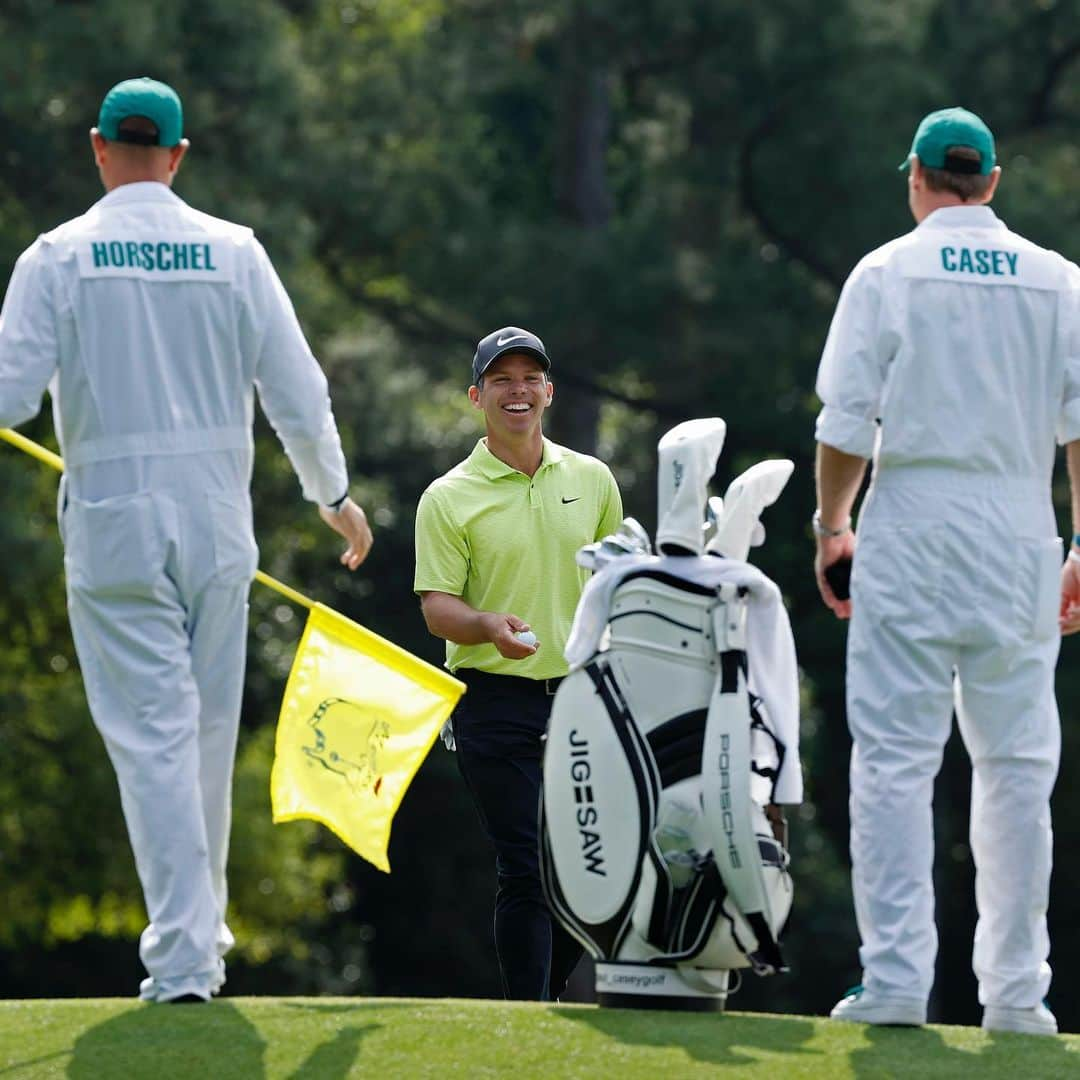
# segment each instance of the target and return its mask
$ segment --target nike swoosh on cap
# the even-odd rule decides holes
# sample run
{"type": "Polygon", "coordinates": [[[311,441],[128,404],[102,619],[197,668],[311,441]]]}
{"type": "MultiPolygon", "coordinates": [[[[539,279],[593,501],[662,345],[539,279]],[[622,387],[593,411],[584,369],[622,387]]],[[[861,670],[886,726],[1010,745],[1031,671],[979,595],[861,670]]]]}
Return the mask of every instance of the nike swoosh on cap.
{"type": "Polygon", "coordinates": [[[520,339],[526,339],[527,335],[519,334],[521,335],[514,335],[504,338],[501,337],[497,339],[496,346],[500,347],[512,341],[520,339]]]}

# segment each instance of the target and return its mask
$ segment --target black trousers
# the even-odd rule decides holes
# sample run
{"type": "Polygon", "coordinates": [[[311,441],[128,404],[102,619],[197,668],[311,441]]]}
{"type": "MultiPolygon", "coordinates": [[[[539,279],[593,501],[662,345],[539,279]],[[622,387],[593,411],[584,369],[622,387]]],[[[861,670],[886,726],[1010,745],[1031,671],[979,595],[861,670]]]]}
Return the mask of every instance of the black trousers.
{"type": "Polygon", "coordinates": [[[458,767],[470,791],[482,823],[495,848],[497,880],[494,923],[494,935],[504,995],[507,999],[557,1000],[583,953],[581,945],[554,919],[543,898],[539,868],[539,810],[543,741],[552,704],[551,682],[459,670],[456,674],[470,687],[455,712],[453,721],[458,767]]]}

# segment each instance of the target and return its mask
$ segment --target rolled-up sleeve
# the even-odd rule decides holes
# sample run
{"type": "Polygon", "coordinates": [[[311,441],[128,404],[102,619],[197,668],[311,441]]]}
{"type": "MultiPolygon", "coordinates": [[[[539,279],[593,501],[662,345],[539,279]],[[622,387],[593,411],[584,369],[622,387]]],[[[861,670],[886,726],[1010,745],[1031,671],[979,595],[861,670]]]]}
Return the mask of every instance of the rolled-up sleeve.
{"type": "Polygon", "coordinates": [[[1080,438],[1080,268],[1071,263],[1068,286],[1062,299],[1064,317],[1062,338],[1064,347],[1064,392],[1057,424],[1057,441],[1061,446],[1080,438]]]}
{"type": "Polygon", "coordinates": [[[12,427],[31,419],[39,412],[44,392],[59,364],[59,349],[52,281],[53,269],[49,263],[47,246],[40,238],[20,256],[13,271],[0,315],[0,427],[12,427]]]}
{"type": "Polygon", "coordinates": [[[346,491],[348,482],[346,465],[329,397],[327,381],[304,336],[292,304],[263,247],[252,240],[253,264],[247,297],[252,306],[251,342],[255,357],[255,384],[262,406],[300,480],[305,498],[324,505],[337,501],[346,491]]]}
{"type": "Polygon", "coordinates": [[[860,264],[845,283],[830,328],[818,372],[816,390],[823,405],[816,422],[815,439],[850,455],[870,459],[873,453],[888,357],[882,356],[880,324],[882,279],[880,269],[860,264]]]}

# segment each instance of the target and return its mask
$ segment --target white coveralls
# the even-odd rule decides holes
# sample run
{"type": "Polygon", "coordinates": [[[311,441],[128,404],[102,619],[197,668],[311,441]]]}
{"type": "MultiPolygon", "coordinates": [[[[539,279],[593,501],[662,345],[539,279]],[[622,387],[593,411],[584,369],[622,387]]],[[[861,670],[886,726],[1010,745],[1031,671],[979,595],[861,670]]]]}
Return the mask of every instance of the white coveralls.
{"type": "Polygon", "coordinates": [[[982,1005],[1028,1009],[1040,1003],[1050,982],[1046,918],[1052,845],[1049,799],[1059,763],[1060,727],[1053,689],[1062,556],[1050,495],[1055,433],[1062,444],[1080,438],[1080,269],[1008,230],[987,206],[939,208],[911,232],[865,256],[844,287],[823,354],[816,388],[824,405],[817,423],[817,441],[875,462],[873,483],[860,516],[852,585],[853,610],[847,653],[847,712],[854,744],[850,773],[851,856],[866,990],[925,1002],[932,985],[937,944],[934,922],[932,792],[954,709],[973,768],[970,837],[976,872],[977,923],[973,960],[982,1005]]]}
{"type": "Polygon", "coordinates": [[[208,996],[224,982],[223,955],[233,941],[225,920],[231,785],[245,660],[247,596],[257,561],[250,498],[254,388],[312,502],[333,503],[347,490],[346,469],[324,379],[271,262],[250,230],[191,209],[163,183],[140,182],[117,187],[81,216],[40,237],[17,261],[0,317],[0,426],[17,425],[36,415],[48,384],[67,472],[59,500],[70,619],[90,709],[117,773],[124,813],[148,912],[139,952],[149,975],[140,988],[143,999],[164,1000],[190,993],[208,996]]]}

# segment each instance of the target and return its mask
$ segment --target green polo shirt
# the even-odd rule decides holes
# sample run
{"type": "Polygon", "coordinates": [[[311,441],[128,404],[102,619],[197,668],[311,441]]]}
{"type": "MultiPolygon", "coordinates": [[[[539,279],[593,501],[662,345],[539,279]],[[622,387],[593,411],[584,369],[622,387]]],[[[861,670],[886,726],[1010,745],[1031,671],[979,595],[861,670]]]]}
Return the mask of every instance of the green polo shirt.
{"type": "Polygon", "coordinates": [[[461,598],[474,609],[514,614],[529,623],[541,646],[535,654],[519,661],[503,658],[492,644],[463,645],[447,642],[447,666],[452,672],[462,667],[539,679],[565,675],[569,669],[563,655],[576,607],[589,573],[575,564],[576,551],[616,530],[623,517],[621,498],[611,471],[600,461],[545,440],[541,464],[532,478],[496,459],[481,438],[468,458],[431,484],[420,498],[415,521],[416,555],[415,591],[441,591],[461,598]]]}

